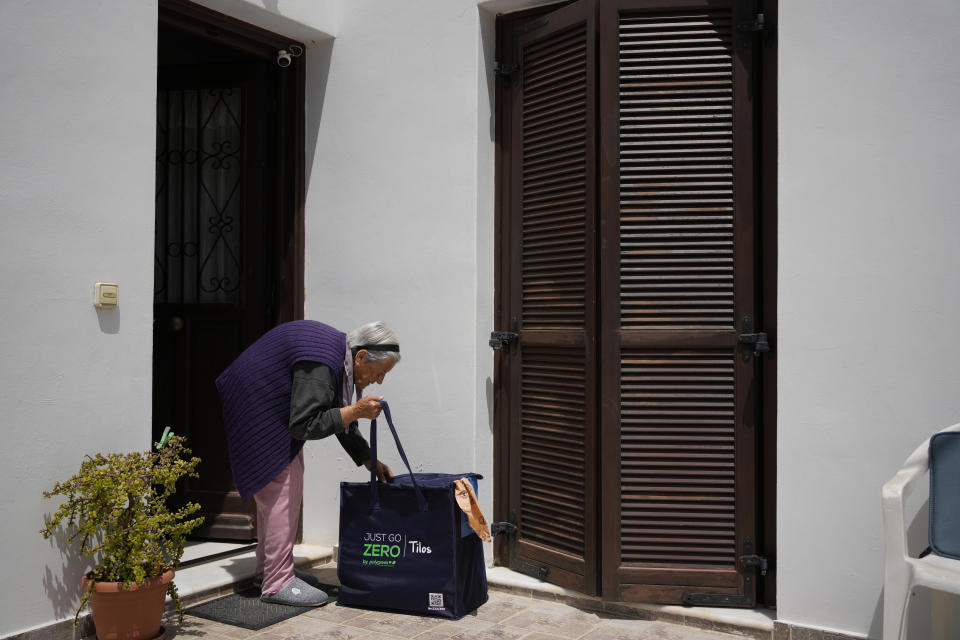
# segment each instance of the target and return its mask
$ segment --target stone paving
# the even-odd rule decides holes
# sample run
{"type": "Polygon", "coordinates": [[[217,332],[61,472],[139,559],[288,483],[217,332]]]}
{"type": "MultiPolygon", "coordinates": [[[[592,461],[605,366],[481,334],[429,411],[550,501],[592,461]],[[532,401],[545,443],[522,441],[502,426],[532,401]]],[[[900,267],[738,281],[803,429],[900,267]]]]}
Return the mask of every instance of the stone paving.
{"type": "MultiPolygon", "coordinates": [[[[333,603],[314,609],[260,631],[251,631],[186,615],[182,625],[177,624],[175,615],[166,620],[167,640],[206,637],[223,640],[302,640],[326,638],[337,640],[639,640],[743,640],[743,637],[664,622],[621,617],[612,614],[584,611],[564,603],[537,599],[491,589],[489,601],[475,612],[458,621],[399,614],[382,613],[337,606],[333,603]]],[[[331,574],[322,569],[313,571],[325,582],[331,582],[331,574]]]]}

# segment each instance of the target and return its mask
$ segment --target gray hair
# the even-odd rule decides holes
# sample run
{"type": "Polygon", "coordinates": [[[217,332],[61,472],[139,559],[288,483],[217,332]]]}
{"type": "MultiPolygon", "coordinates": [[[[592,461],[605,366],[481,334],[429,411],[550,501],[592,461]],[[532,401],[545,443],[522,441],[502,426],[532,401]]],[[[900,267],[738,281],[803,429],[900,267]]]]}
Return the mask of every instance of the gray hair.
{"type": "MultiPolygon", "coordinates": [[[[347,334],[347,345],[351,350],[370,345],[395,344],[399,347],[399,341],[397,336],[383,321],[377,321],[355,328],[347,334]]],[[[397,362],[401,357],[399,351],[367,351],[367,361],[382,361],[391,356],[397,362]]]]}

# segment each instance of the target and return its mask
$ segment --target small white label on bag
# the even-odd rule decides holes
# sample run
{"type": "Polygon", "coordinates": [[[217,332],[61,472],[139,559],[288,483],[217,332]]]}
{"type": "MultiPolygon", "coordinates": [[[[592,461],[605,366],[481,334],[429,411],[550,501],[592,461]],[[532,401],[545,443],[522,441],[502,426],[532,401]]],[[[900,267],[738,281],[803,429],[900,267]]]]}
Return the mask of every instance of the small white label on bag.
{"type": "Polygon", "coordinates": [[[442,593],[429,593],[429,610],[444,610],[444,599],[442,593]]]}

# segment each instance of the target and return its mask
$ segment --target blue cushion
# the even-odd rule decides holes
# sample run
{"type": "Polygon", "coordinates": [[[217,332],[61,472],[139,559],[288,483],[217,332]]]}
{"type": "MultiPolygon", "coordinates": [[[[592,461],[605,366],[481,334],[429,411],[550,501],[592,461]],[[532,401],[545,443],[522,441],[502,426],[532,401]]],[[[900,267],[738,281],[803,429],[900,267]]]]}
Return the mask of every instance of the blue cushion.
{"type": "Polygon", "coordinates": [[[929,450],[930,482],[929,513],[930,517],[929,536],[931,550],[938,555],[960,560],[960,432],[942,432],[931,437],[929,450]]]}

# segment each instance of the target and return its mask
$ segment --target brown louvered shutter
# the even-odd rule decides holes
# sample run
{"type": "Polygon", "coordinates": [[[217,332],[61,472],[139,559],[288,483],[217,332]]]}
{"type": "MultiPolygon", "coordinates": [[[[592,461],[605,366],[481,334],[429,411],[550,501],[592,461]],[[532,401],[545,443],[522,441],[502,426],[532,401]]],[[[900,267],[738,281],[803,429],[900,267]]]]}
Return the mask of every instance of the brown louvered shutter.
{"type": "Polygon", "coordinates": [[[510,308],[520,335],[519,345],[510,350],[510,466],[511,470],[510,505],[519,530],[511,549],[511,567],[579,591],[597,593],[596,535],[598,514],[596,500],[596,269],[595,232],[596,207],[595,112],[595,2],[583,0],[552,13],[516,39],[521,69],[514,94],[512,121],[512,211],[510,235],[512,282],[510,308]]]}
{"type": "Polygon", "coordinates": [[[604,3],[600,11],[601,135],[606,179],[601,193],[604,227],[601,273],[603,429],[603,581],[605,597],[633,601],[721,604],[729,596],[746,603],[754,596],[750,573],[740,571],[739,556],[754,552],[754,361],[738,345],[738,334],[754,331],[754,274],[752,109],[749,82],[751,48],[734,26],[746,19],[727,3],[710,0],[636,0],[604,3]]]}

